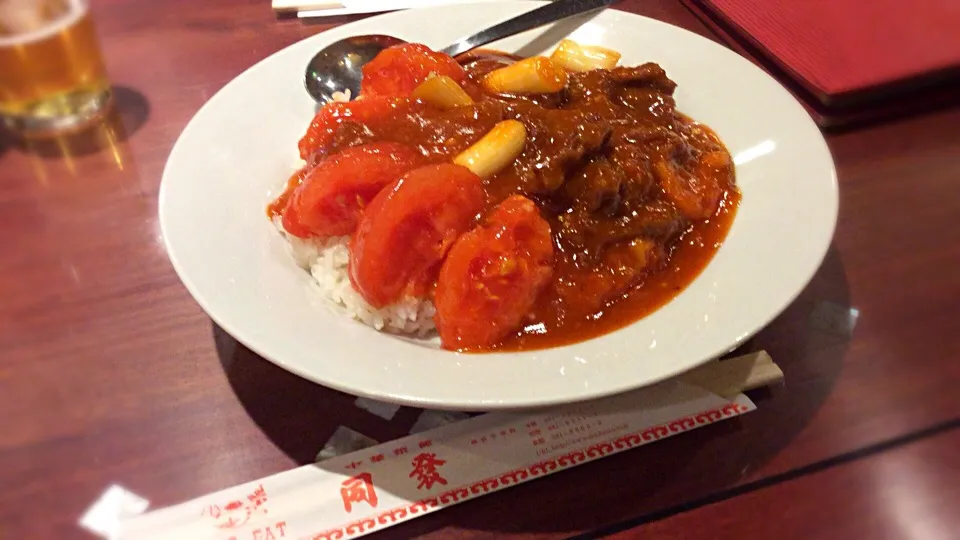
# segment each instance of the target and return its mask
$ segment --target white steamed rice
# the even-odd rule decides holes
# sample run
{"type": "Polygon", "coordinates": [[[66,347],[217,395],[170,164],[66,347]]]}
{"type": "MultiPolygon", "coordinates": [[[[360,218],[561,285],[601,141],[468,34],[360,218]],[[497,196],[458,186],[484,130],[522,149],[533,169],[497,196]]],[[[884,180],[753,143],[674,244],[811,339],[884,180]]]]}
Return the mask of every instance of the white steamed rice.
{"type": "Polygon", "coordinates": [[[370,306],[353,287],[348,277],[348,264],[349,260],[348,245],[349,237],[345,236],[321,241],[302,239],[288,233],[283,229],[280,219],[275,219],[274,224],[286,240],[296,264],[309,272],[320,294],[351,317],[380,331],[423,337],[435,331],[433,318],[435,311],[432,301],[426,299],[404,298],[395,304],[379,309],[370,306]]]}

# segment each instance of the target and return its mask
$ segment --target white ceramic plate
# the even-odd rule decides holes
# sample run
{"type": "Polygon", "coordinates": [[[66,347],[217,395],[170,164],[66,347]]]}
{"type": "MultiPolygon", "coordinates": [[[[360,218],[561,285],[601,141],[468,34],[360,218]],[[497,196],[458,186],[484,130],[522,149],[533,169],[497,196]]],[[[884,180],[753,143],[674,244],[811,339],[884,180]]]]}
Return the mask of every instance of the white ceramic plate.
{"type": "Polygon", "coordinates": [[[159,209],[161,226],[170,258],[187,288],[218,325],[259,355],[302,377],[352,394],[423,407],[476,410],[547,405],[603,396],[650,384],[689,369],[731,349],[766,325],[796,297],[821,263],[831,240],[839,206],[834,166],[823,137],[803,109],[775,80],[730,50],[680,28],[643,17],[612,10],[523,34],[491,45],[498,49],[529,55],[551,50],[564,37],[621,50],[623,66],[656,60],[679,85],[675,95],[679,109],[715,129],[735,158],[743,200],[727,240],[707,268],[682,294],[657,312],[619,331],[570,346],[525,353],[461,355],[383,334],[327,310],[324,299],[310,289],[308,274],[296,266],[265,216],[265,204],[299,163],[296,144],[312,117],[314,106],[303,89],[302,76],[307,60],[324,45],[350,35],[384,33],[439,48],[473,31],[533,8],[534,2],[522,1],[453,6],[397,12],[342,26],[301,41],[261,61],[224,87],[192,119],[173,149],[162,178],[159,209]]]}

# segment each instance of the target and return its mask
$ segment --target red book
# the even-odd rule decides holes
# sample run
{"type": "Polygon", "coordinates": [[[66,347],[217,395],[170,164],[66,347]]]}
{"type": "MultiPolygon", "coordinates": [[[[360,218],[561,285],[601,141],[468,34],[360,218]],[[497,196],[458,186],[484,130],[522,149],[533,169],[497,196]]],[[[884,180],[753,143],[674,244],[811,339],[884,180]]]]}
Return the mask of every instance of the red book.
{"type": "Polygon", "coordinates": [[[874,114],[898,105],[893,101],[906,95],[919,99],[921,92],[935,90],[940,99],[960,99],[960,0],[684,0],[692,10],[739,50],[757,58],[778,75],[788,77],[794,84],[794,91],[813,108],[815,116],[839,118],[874,114]]]}

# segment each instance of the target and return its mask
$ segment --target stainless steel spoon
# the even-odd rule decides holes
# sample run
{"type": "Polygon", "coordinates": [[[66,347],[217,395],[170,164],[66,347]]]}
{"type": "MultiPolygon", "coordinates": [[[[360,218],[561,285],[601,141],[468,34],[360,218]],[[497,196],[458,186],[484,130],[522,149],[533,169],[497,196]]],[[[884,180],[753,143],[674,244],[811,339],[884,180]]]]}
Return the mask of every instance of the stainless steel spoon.
{"type": "MultiPolygon", "coordinates": [[[[386,35],[359,35],[337,41],[319,51],[308,64],[305,77],[306,91],[319,103],[332,102],[334,93],[349,90],[351,96],[359,95],[362,73],[360,68],[385,48],[405,42],[398,38],[386,35]]],[[[440,51],[453,56],[506,37],[569,17],[606,7],[617,0],[555,0],[549,4],[532,10],[477,33],[461,39],[440,51]]]]}

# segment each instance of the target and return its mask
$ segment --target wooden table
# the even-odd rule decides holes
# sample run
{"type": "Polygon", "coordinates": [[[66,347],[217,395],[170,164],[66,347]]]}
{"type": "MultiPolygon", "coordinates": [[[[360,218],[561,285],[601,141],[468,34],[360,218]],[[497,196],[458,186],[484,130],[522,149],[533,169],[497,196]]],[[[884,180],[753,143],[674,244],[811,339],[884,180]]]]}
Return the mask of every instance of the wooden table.
{"type": "MultiPolygon", "coordinates": [[[[159,238],[156,208],[160,173],[173,142],[191,116],[223,84],[270,53],[329,26],[275,20],[266,0],[102,0],[93,4],[120,107],[112,123],[82,139],[26,147],[8,139],[0,144],[0,351],[0,535],[4,538],[83,538],[76,519],[107,486],[117,483],[161,507],[310,461],[340,423],[383,440],[405,434],[419,412],[404,408],[389,422],[354,406],[352,398],[303,381],[256,357],[214,326],[175,277],[159,238]]],[[[835,241],[823,266],[800,298],[747,346],[768,349],[786,373],[786,385],[756,394],[757,412],[473,501],[386,531],[383,536],[550,538],[607,533],[656,538],[949,538],[960,530],[960,321],[960,109],[953,109],[828,137],[841,182],[841,213],[835,241]],[[860,310],[852,336],[824,327],[813,314],[824,305],[860,310]]],[[[620,7],[711,35],[677,0],[625,0],[620,7]]]]}

